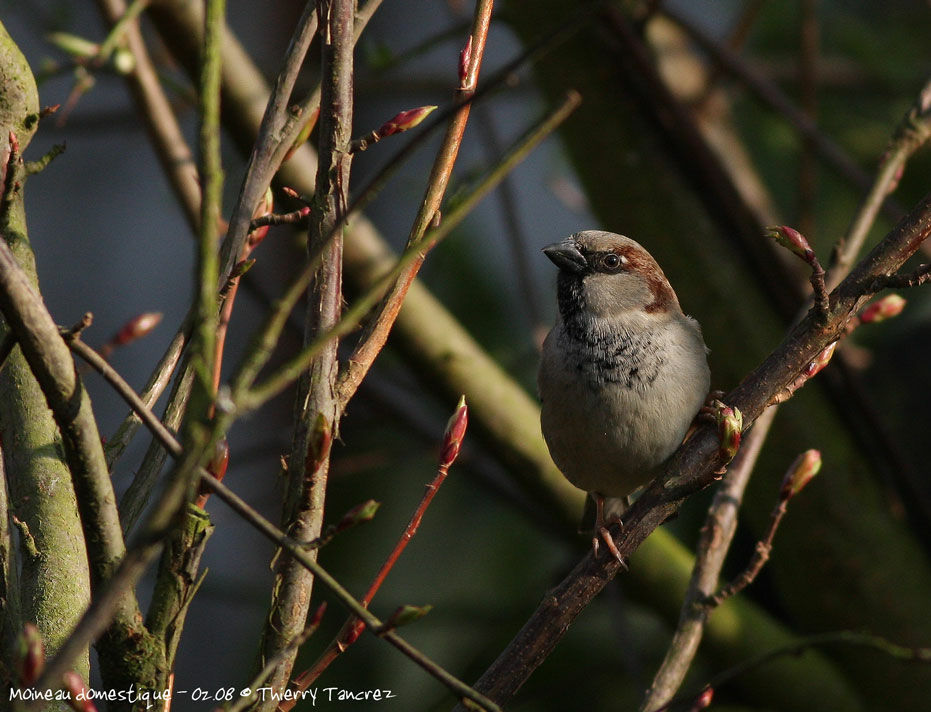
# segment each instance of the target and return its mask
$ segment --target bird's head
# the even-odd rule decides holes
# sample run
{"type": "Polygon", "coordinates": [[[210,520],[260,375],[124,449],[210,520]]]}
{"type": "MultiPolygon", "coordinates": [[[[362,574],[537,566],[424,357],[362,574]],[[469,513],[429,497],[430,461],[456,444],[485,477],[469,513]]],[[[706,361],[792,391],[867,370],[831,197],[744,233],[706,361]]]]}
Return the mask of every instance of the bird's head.
{"type": "Polygon", "coordinates": [[[583,315],[596,318],[610,318],[638,312],[658,316],[669,313],[682,313],[675,292],[656,261],[639,243],[627,237],[609,232],[592,230],[575,233],[564,240],[544,247],[542,252],[559,267],[558,288],[559,310],[564,321],[583,315]]]}

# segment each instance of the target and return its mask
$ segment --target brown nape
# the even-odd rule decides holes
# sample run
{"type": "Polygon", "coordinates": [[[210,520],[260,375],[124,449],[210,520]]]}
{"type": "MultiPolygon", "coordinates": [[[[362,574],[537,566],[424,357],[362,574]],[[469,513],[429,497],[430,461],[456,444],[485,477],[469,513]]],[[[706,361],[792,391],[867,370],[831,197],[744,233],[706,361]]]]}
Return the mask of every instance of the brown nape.
{"type": "Polygon", "coordinates": [[[626,246],[619,249],[618,253],[628,260],[628,271],[638,272],[643,276],[653,296],[653,301],[643,309],[648,313],[655,313],[680,309],[677,297],[662,270],[653,258],[645,250],[630,246],[626,246]]]}

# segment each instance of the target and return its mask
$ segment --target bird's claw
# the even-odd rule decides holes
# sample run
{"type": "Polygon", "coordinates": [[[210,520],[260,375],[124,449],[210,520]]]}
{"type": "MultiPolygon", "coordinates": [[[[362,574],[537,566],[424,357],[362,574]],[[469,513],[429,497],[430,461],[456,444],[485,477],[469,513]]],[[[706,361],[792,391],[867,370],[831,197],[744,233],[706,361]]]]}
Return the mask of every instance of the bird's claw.
{"type": "MultiPolygon", "coordinates": [[[[629,569],[627,562],[620,553],[608,528],[604,525],[597,528],[592,541],[594,557],[599,558],[600,548],[600,543],[603,542],[610,553],[617,561],[625,572],[629,569]]],[[[622,522],[616,521],[619,525],[623,526],[622,522]]]]}

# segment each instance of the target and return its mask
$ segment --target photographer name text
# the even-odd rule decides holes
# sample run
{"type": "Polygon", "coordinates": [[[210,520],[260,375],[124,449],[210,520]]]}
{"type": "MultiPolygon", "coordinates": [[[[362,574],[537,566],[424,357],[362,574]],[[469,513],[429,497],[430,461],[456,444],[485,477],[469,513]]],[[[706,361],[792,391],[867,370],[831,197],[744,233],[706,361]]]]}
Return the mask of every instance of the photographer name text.
{"type": "MultiPolygon", "coordinates": [[[[375,689],[353,690],[334,686],[321,688],[315,687],[304,690],[278,690],[271,687],[245,688],[223,687],[212,689],[199,688],[168,690],[148,690],[133,688],[122,690],[106,690],[84,689],[73,698],[78,701],[126,702],[132,705],[144,704],[146,709],[160,706],[174,698],[187,698],[195,702],[215,703],[230,702],[237,698],[254,697],[259,700],[288,701],[310,701],[314,708],[318,702],[325,703],[379,702],[398,697],[391,689],[375,689]]],[[[14,688],[9,691],[9,701],[35,702],[40,701],[70,701],[72,696],[68,690],[39,690],[32,688],[14,688]]]]}

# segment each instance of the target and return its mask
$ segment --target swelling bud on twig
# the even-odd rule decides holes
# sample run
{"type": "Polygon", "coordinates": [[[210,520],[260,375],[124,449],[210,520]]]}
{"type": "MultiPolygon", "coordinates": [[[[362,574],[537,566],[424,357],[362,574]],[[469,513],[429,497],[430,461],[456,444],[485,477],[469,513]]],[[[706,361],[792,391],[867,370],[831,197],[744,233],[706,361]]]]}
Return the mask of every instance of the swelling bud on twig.
{"type": "Polygon", "coordinates": [[[817,474],[820,470],[822,465],[821,451],[814,449],[809,449],[798,456],[787,471],[782,483],[780,494],[782,500],[787,501],[799,493],[817,474]]]}
{"type": "Polygon", "coordinates": [[[116,348],[128,345],[137,340],[146,336],[153,331],[161,321],[163,316],[162,312],[144,312],[125,323],[109,341],[99,348],[99,354],[106,359],[116,348]]]}
{"type": "Polygon", "coordinates": [[[819,353],[814,360],[809,363],[804,370],[803,374],[806,380],[814,376],[826,367],[832,358],[838,342],[834,341],[819,353]]]}
{"type": "Polygon", "coordinates": [[[417,126],[431,113],[438,108],[436,105],[428,105],[400,112],[395,116],[379,128],[377,132],[380,138],[382,138],[406,131],[417,126]]]}
{"type": "Polygon", "coordinates": [[[352,141],[350,147],[350,153],[354,153],[364,151],[371,145],[385,138],[411,129],[417,126],[431,113],[438,107],[434,105],[430,105],[402,111],[383,124],[379,129],[373,131],[361,138],[352,141]]]}
{"type": "Polygon", "coordinates": [[[145,312],[135,317],[122,326],[108,344],[114,347],[125,346],[149,334],[161,322],[163,315],[161,312],[145,312]]]}
{"type": "Polygon", "coordinates": [[[704,689],[695,699],[694,703],[690,709],[690,712],[698,712],[701,710],[708,708],[713,700],[714,692],[713,688],[709,686],[704,689]]]}
{"type": "Polygon", "coordinates": [[[222,480],[228,467],[230,452],[227,438],[223,438],[216,443],[214,455],[208,463],[206,468],[211,475],[218,480],[222,480]]]}
{"type": "Polygon", "coordinates": [[[20,683],[24,686],[32,686],[43,671],[45,663],[45,654],[44,645],[38,628],[33,623],[26,623],[18,639],[17,662],[17,670],[20,683]]]}
{"type": "Polygon", "coordinates": [[[410,624],[422,618],[432,610],[432,605],[419,606],[407,605],[402,605],[395,610],[384,625],[385,631],[410,624]]]}
{"type": "Polygon", "coordinates": [[[460,53],[458,68],[458,73],[460,84],[460,89],[466,89],[471,88],[467,86],[469,66],[471,61],[472,49],[472,35],[469,35],[466,43],[460,53]]]}
{"type": "Polygon", "coordinates": [[[728,406],[722,402],[715,400],[711,405],[713,414],[718,427],[719,441],[719,448],[729,461],[736,455],[740,445],[742,434],[742,414],[739,409],[728,406]]]}
{"type": "Polygon", "coordinates": [[[440,466],[446,468],[452,465],[459,454],[468,423],[468,408],[463,394],[458,402],[456,410],[447,423],[441,448],[440,466]]]}
{"type": "MultiPolygon", "coordinates": [[[[266,190],[262,200],[257,206],[253,214],[253,220],[262,216],[272,213],[274,205],[274,196],[270,185],[266,190]]],[[[265,237],[269,229],[269,225],[263,225],[252,230],[247,237],[246,252],[249,252],[259,245],[265,237]]]]}
{"type": "Polygon", "coordinates": [[[825,281],[825,272],[817,257],[806,238],[799,232],[793,228],[786,226],[769,227],[766,234],[778,243],[804,260],[812,270],[809,279],[813,289],[814,301],[814,308],[819,321],[824,324],[828,319],[829,297],[825,281]]]}
{"type": "Polygon", "coordinates": [[[786,226],[775,226],[767,229],[766,235],[774,240],[780,245],[805,260],[808,261],[813,254],[813,251],[807,239],[799,232],[793,228],[786,226]]]}
{"type": "Polygon", "coordinates": [[[349,528],[361,523],[372,520],[380,506],[379,502],[373,499],[369,499],[347,511],[336,525],[334,533],[342,532],[349,528]]]}
{"type": "Polygon", "coordinates": [[[90,698],[89,691],[81,675],[74,671],[68,671],[63,675],[62,680],[63,686],[69,694],[68,704],[77,712],[97,712],[97,709],[93,702],[90,698]]]}
{"type": "Polygon", "coordinates": [[[898,316],[904,308],[906,300],[898,294],[890,294],[872,303],[863,309],[859,315],[859,321],[861,324],[874,323],[879,323],[888,319],[898,316]]]}

